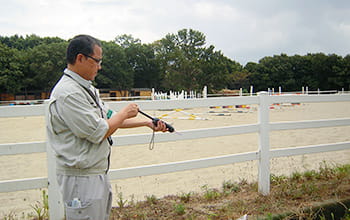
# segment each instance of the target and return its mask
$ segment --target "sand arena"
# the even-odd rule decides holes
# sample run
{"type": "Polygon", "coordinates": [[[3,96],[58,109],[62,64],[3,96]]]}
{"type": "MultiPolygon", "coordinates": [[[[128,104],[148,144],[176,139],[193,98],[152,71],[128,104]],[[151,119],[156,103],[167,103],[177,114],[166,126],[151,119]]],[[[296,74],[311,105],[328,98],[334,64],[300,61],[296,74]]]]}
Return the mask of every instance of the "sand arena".
{"type": "MultiPolygon", "coordinates": [[[[253,151],[258,150],[258,134],[249,134],[162,143],[156,141],[154,150],[149,150],[147,145],[137,145],[112,148],[111,167],[113,169],[194,159],[253,151]]],[[[152,176],[132,178],[123,180],[111,181],[114,192],[113,206],[117,205],[117,193],[122,193],[124,198],[128,200],[143,200],[146,196],[153,195],[160,197],[171,194],[194,191],[201,191],[201,186],[206,185],[210,187],[220,187],[224,180],[238,181],[242,179],[257,181],[257,161],[252,161],[237,164],[152,176]]],[[[271,132],[270,137],[271,148],[280,148],[350,141],[350,126],[324,128],[280,131],[271,132]]],[[[271,109],[270,114],[270,122],[283,121],[313,120],[337,118],[350,118],[350,102],[337,102],[335,103],[310,103],[271,109]]],[[[250,111],[240,113],[235,111],[223,114],[207,113],[211,111],[230,111],[230,109],[218,109],[200,108],[183,110],[188,112],[210,120],[189,120],[169,118],[164,120],[171,123],[178,131],[192,129],[257,123],[257,112],[252,105],[250,111]]],[[[341,164],[350,163],[350,150],[325,153],[312,154],[283,158],[271,159],[271,172],[277,175],[282,174],[288,175],[295,171],[302,171],[319,168],[320,164],[324,161],[328,164],[341,164]]],[[[43,117],[36,117],[0,118],[0,143],[28,142],[45,140],[45,122],[43,117]]],[[[45,153],[36,153],[36,154],[1,156],[0,161],[1,168],[0,179],[5,180],[47,176],[46,157],[45,153]]],[[[8,193],[0,193],[0,217],[13,213],[20,217],[34,211],[31,206],[41,199],[41,190],[32,190],[8,193]]],[[[116,131],[115,136],[119,135],[152,132],[146,128],[137,128],[116,131]]],[[[149,114],[159,116],[167,112],[161,111],[148,111],[149,114]]],[[[181,112],[171,115],[175,117],[181,112]]]]}

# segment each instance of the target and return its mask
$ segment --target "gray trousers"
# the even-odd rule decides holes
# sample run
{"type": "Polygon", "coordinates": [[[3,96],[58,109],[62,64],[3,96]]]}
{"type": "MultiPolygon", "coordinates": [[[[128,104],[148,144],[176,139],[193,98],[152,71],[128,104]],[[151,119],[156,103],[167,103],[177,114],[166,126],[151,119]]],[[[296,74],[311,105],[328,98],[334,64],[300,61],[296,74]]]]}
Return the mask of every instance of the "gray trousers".
{"type": "Polygon", "coordinates": [[[108,176],[105,173],[100,175],[82,176],[75,176],[57,175],[57,180],[63,197],[63,201],[65,205],[66,220],[108,220],[110,214],[112,203],[112,194],[111,187],[108,176]],[[71,203],[73,199],[80,201],[81,205],[80,207],[73,207],[75,202],[71,203]]]}

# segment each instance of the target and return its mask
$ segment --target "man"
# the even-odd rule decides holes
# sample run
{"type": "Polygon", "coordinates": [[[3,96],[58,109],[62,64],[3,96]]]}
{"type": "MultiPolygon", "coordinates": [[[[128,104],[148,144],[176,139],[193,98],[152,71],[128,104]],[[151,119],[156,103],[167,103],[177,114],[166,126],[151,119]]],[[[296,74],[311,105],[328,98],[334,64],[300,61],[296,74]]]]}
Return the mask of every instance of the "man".
{"type": "Polygon", "coordinates": [[[107,109],[101,101],[91,83],[101,68],[102,58],[102,50],[101,43],[96,39],[87,35],[78,35],[71,40],[67,48],[67,66],[62,77],[55,86],[51,95],[48,111],[47,129],[49,142],[56,155],[57,173],[57,179],[65,205],[66,219],[91,219],[100,220],[109,218],[112,200],[111,188],[107,173],[110,165],[110,147],[113,143],[110,137],[118,128],[128,128],[146,126],[157,131],[165,132],[167,128],[160,120],[155,128],[151,120],[143,120],[135,118],[138,113],[138,106],[134,103],[130,104],[111,116],[112,111],[107,109]]]}

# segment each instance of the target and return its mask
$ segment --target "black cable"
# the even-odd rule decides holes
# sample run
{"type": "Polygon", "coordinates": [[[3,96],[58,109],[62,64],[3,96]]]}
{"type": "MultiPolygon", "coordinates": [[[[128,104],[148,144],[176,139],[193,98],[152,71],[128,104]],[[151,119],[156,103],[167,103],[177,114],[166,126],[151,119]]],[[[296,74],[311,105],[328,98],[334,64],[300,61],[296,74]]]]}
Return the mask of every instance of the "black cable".
{"type": "MultiPolygon", "coordinates": [[[[157,126],[157,124],[160,119],[156,118],[153,117],[145,113],[140,110],[138,110],[139,112],[140,113],[150,119],[151,119],[154,125],[157,126]]],[[[175,131],[174,127],[173,127],[169,124],[163,121],[163,122],[166,126],[167,130],[172,133],[173,132],[175,131]]]]}
{"type": "MultiPolygon", "coordinates": [[[[148,118],[152,120],[153,125],[155,126],[154,129],[157,126],[158,122],[160,119],[152,117],[149,115],[145,113],[140,110],[138,110],[139,112],[140,113],[148,118]]],[[[155,131],[153,128],[153,131],[151,139],[149,145],[149,149],[152,150],[154,149],[154,141],[155,135],[155,131]]],[[[171,125],[163,121],[163,122],[166,126],[167,130],[170,132],[174,132],[175,130],[171,125]]]]}

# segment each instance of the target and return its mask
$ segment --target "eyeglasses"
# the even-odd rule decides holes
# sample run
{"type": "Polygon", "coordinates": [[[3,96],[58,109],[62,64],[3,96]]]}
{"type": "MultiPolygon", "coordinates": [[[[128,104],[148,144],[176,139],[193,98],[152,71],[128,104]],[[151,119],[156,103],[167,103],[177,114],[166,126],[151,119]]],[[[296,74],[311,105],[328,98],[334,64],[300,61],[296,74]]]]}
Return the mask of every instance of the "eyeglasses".
{"type": "Polygon", "coordinates": [[[102,63],[102,59],[98,59],[93,57],[89,55],[83,54],[85,56],[92,59],[99,65],[103,64],[102,63]]]}

